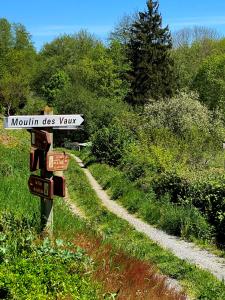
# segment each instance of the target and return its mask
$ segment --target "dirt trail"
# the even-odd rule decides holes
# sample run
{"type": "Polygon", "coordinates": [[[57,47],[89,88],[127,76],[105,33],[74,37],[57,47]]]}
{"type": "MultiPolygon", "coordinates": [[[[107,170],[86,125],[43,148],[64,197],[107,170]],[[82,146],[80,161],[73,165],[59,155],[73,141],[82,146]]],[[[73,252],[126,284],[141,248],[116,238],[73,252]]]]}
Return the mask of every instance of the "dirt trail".
{"type": "Polygon", "coordinates": [[[74,155],[72,153],[71,155],[82,168],[88,179],[92,187],[93,188],[105,207],[110,211],[115,214],[120,218],[124,219],[138,231],[143,233],[163,247],[169,250],[174,254],[181,259],[184,259],[199,266],[200,267],[209,271],[213,274],[220,280],[225,279],[225,259],[219,257],[205,250],[202,250],[192,243],[184,241],[176,237],[167,234],[161,230],[157,229],[134,216],[128,213],[127,210],[122,207],[114,201],[110,200],[110,198],[94,178],[88,169],[84,168],[82,161],[74,155]]]}

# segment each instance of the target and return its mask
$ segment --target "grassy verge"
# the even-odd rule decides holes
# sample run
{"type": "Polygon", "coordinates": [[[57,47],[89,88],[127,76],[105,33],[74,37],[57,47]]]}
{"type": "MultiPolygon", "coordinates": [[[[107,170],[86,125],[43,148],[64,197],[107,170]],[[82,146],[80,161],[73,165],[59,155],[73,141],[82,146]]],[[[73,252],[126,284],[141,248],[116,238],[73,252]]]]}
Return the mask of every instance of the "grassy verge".
{"type": "Polygon", "coordinates": [[[169,252],[161,248],[142,234],[135,231],[127,222],[120,219],[115,216],[102,207],[94,192],[90,187],[86,178],[81,169],[77,166],[75,162],[71,161],[67,175],[69,182],[69,191],[71,196],[85,212],[93,226],[99,229],[103,236],[105,241],[110,243],[117,249],[121,249],[130,255],[146,261],[150,261],[154,263],[162,273],[166,274],[173,278],[179,280],[182,285],[194,299],[225,299],[225,288],[224,283],[219,282],[216,278],[207,272],[200,269],[176,257],[169,252]]]}
{"type": "Polygon", "coordinates": [[[12,132],[1,130],[0,155],[4,160],[0,167],[1,177],[0,193],[1,197],[0,206],[0,298],[7,299],[107,299],[116,299],[119,292],[119,299],[142,299],[169,300],[180,300],[183,295],[169,290],[165,286],[165,279],[155,276],[155,270],[147,262],[136,259],[117,250],[108,243],[102,242],[98,222],[95,226],[91,220],[87,222],[73,216],[61,198],[54,198],[54,241],[43,240],[38,236],[40,217],[40,198],[29,194],[27,183],[29,175],[29,135],[25,132],[20,131],[12,132]],[[151,277],[151,285],[148,281],[151,277]]]}
{"type": "Polygon", "coordinates": [[[39,198],[30,194],[27,183],[29,175],[29,150],[30,146],[28,133],[21,131],[7,132],[0,128],[0,155],[1,159],[0,164],[0,299],[81,299],[85,300],[101,298],[103,292],[102,285],[93,280],[94,265],[92,260],[83,250],[72,243],[68,243],[69,238],[64,240],[64,237],[73,236],[74,233],[84,228],[83,224],[74,218],[63,205],[62,200],[56,199],[56,205],[54,205],[55,220],[61,220],[55,224],[56,238],[54,242],[47,239],[41,240],[38,234],[40,227],[40,202],[39,198]],[[67,220],[70,220],[70,226],[67,225],[67,220]],[[67,231],[67,236],[63,232],[67,231]]]}
{"type": "Polygon", "coordinates": [[[89,166],[91,171],[103,187],[105,189],[107,189],[112,199],[118,201],[131,213],[135,213],[145,221],[150,224],[155,225],[170,234],[181,237],[190,241],[200,242],[208,246],[211,241],[212,229],[205,219],[195,207],[191,205],[183,205],[171,203],[169,194],[166,194],[157,199],[153,190],[144,191],[139,189],[136,184],[128,180],[125,174],[117,169],[104,164],[98,164],[94,163],[89,166]]]}
{"type": "MultiPolygon", "coordinates": [[[[137,180],[130,180],[131,175],[124,170],[102,163],[96,163],[96,158],[91,156],[90,150],[86,149],[76,154],[80,156],[102,186],[108,192],[112,199],[120,202],[130,213],[134,213],[148,223],[162,229],[168,233],[193,242],[202,248],[208,250],[216,255],[224,257],[225,253],[218,238],[222,239],[223,225],[224,218],[221,209],[222,194],[224,193],[224,189],[221,185],[222,180],[216,184],[212,179],[206,180],[190,187],[190,182],[184,180],[172,174],[168,175],[151,174],[151,176],[141,177],[137,180]],[[188,190],[190,194],[188,197],[188,190]]],[[[198,179],[198,173],[194,176],[198,179]]]]}

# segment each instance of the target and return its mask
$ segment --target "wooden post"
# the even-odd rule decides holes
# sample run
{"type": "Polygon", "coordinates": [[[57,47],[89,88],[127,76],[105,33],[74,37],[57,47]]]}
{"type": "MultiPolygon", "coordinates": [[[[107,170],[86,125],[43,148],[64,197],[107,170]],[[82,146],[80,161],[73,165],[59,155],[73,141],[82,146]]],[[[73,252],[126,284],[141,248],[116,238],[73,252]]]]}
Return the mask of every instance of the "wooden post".
{"type": "MultiPolygon", "coordinates": [[[[53,236],[53,200],[48,199],[41,197],[41,229],[44,234],[46,233],[47,234],[51,237],[53,236]]],[[[41,177],[44,178],[50,178],[53,176],[53,172],[46,171],[45,169],[41,169],[41,177]]],[[[49,151],[52,151],[53,149],[53,132],[52,128],[47,128],[46,131],[50,132],[51,145],[50,146],[49,151]]],[[[47,106],[46,106],[44,110],[44,115],[51,115],[53,114],[53,110],[47,106]]]]}

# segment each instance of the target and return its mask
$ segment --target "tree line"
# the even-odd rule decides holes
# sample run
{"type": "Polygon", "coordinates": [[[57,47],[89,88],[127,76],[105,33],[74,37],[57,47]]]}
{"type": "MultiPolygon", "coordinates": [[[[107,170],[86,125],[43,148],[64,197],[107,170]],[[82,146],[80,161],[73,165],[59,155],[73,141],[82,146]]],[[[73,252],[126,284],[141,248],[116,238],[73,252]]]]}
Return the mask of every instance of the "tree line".
{"type": "MultiPolygon", "coordinates": [[[[204,27],[184,28],[172,34],[167,26],[163,26],[162,19],[159,9],[159,1],[148,0],[144,11],[123,18],[110,34],[107,45],[85,30],[71,35],[63,35],[44,45],[38,53],[35,49],[30,35],[22,24],[11,24],[7,19],[0,19],[0,110],[2,115],[23,114],[37,114],[47,104],[53,107],[56,114],[68,114],[72,113],[83,114],[85,120],[83,130],[67,133],[57,132],[53,138],[59,146],[68,139],[74,141],[92,141],[89,155],[90,160],[108,164],[120,170],[133,186],[145,193],[147,198],[153,195],[163,205],[171,210],[170,218],[165,220],[165,227],[173,233],[190,238],[195,237],[210,240],[215,239],[219,243],[225,244],[224,227],[225,223],[224,204],[224,154],[221,146],[225,139],[225,120],[224,116],[225,90],[225,39],[214,30],[204,27]],[[188,210],[194,212],[190,219],[184,219],[188,210]]],[[[130,202],[131,209],[139,209],[146,212],[146,217],[151,223],[149,212],[155,212],[154,220],[162,220],[165,216],[161,211],[150,208],[150,201],[141,203],[139,198],[130,202]]]]}
{"type": "Polygon", "coordinates": [[[169,99],[184,89],[197,92],[199,96],[199,100],[211,110],[224,110],[224,81],[225,39],[220,37],[215,30],[203,27],[185,28],[172,34],[167,26],[162,26],[162,17],[159,11],[159,1],[148,0],[146,4],[146,9],[131,16],[125,16],[110,34],[107,45],[100,41],[94,36],[83,30],[74,34],[61,36],[46,44],[37,52],[32,43],[31,36],[22,24],[11,23],[5,19],[0,19],[0,109],[4,115],[19,113],[33,113],[46,103],[54,107],[56,112],[61,113],[77,112],[85,114],[87,119],[83,138],[87,138],[101,126],[107,126],[114,117],[120,112],[126,110],[142,111],[146,105],[161,99],[169,99]]]}

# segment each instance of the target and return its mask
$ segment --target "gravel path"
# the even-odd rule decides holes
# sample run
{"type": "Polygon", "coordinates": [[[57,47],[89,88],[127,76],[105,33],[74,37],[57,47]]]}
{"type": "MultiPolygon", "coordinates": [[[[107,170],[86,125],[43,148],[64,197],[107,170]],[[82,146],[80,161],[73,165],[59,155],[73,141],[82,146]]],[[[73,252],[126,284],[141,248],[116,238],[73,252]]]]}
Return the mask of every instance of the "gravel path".
{"type": "Polygon", "coordinates": [[[71,155],[83,169],[92,187],[95,191],[97,195],[108,210],[115,214],[119,217],[126,220],[130,224],[138,231],[143,233],[147,235],[150,239],[156,242],[164,248],[169,250],[178,257],[186,260],[199,266],[200,267],[209,271],[213,274],[220,280],[225,279],[225,259],[219,257],[204,250],[199,249],[197,246],[192,243],[181,240],[178,238],[167,234],[161,230],[157,229],[134,216],[130,214],[122,207],[115,202],[111,200],[107,194],[98,183],[94,178],[88,169],[84,168],[82,161],[74,155],[71,155]]]}

